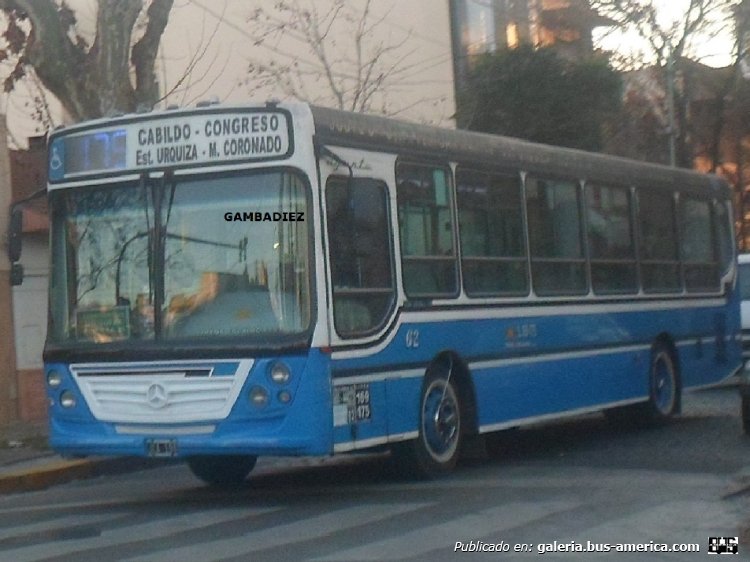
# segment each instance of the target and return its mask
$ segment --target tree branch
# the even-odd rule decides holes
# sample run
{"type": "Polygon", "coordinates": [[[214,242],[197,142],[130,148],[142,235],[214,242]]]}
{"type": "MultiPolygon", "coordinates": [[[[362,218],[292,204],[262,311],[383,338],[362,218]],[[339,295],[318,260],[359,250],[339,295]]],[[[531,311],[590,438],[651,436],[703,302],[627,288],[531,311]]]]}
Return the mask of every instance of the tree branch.
{"type": "Polygon", "coordinates": [[[59,99],[68,113],[76,119],[86,114],[85,108],[89,102],[88,96],[83,92],[78,81],[81,74],[80,70],[85,61],[85,55],[80,46],[72,42],[67,33],[69,27],[60,16],[58,5],[52,0],[0,0],[0,9],[7,11],[16,11],[30,19],[31,30],[25,51],[19,62],[33,66],[40,81],[59,99]]]}
{"type": "Polygon", "coordinates": [[[155,71],[155,63],[160,44],[161,38],[168,22],[169,15],[173,5],[173,0],[153,0],[148,9],[148,23],[144,34],[132,49],[131,61],[135,69],[136,84],[135,89],[135,106],[143,105],[152,108],[159,99],[159,86],[155,71]]]}
{"type": "Polygon", "coordinates": [[[96,26],[97,30],[95,42],[89,53],[89,68],[94,73],[88,77],[91,90],[98,88],[100,92],[99,111],[100,115],[107,115],[117,110],[124,111],[134,105],[134,91],[129,79],[123,81],[122,76],[129,76],[129,59],[131,35],[139,13],[143,6],[142,0],[104,0],[99,3],[96,26]],[[119,77],[115,80],[102,80],[101,77],[119,77]]]}

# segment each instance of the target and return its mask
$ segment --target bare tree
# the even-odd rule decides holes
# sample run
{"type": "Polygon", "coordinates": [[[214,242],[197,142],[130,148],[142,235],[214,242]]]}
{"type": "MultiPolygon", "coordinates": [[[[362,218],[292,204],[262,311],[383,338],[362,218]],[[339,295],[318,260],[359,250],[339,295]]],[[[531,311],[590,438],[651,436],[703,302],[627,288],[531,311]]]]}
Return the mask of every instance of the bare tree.
{"type": "MultiPolygon", "coordinates": [[[[670,20],[661,19],[652,0],[593,0],[598,8],[627,28],[638,33],[648,47],[630,66],[652,65],[650,70],[658,83],[661,94],[652,97],[652,110],[647,113],[653,124],[655,115],[666,115],[664,110],[670,97],[674,98],[675,117],[672,132],[665,118],[660,121],[665,133],[673,132],[677,147],[679,165],[720,173],[733,185],[738,216],[738,241],[741,248],[750,248],[750,152],[747,148],[750,142],[750,88],[747,69],[750,22],[750,2],[746,0],[689,0],[684,12],[669,12],[681,16],[670,20]],[[711,68],[701,64],[701,57],[695,48],[700,41],[719,34],[735,40],[730,64],[722,68],[711,68]],[[670,96],[670,83],[673,87],[673,96],[670,96]]],[[[628,142],[619,142],[620,146],[628,146],[628,142]]]]}
{"type": "MultiPolygon", "coordinates": [[[[724,102],[732,89],[733,79],[732,73],[717,73],[700,64],[702,55],[696,49],[708,37],[723,34],[730,38],[734,19],[734,11],[740,0],[687,0],[683,12],[673,6],[667,11],[654,0],[591,0],[592,7],[617,22],[616,32],[626,32],[641,38],[641,49],[620,58],[620,67],[631,72],[627,90],[640,89],[639,74],[649,73],[649,82],[655,79],[661,93],[639,91],[633,95],[651,103],[649,118],[652,124],[661,124],[662,146],[671,146],[673,162],[682,167],[692,167],[698,151],[705,150],[705,142],[699,142],[700,138],[706,136],[705,126],[691,118],[691,107],[700,102],[704,108],[711,107],[714,121],[724,119],[724,102]]],[[[654,160],[669,161],[669,156],[652,155],[654,160]]],[[[715,130],[722,127],[714,123],[709,129],[715,130]]]]}
{"type": "Polygon", "coordinates": [[[643,40],[644,49],[629,58],[621,60],[631,67],[655,64],[660,67],[665,67],[670,57],[676,60],[685,57],[695,60],[700,58],[695,49],[698,42],[708,36],[731,31],[733,13],[740,0],[688,0],[683,11],[678,6],[670,5],[668,10],[656,0],[591,0],[591,6],[600,13],[612,19],[617,25],[613,30],[617,32],[633,32],[643,40]]]}
{"type": "Polygon", "coordinates": [[[167,24],[174,0],[151,0],[150,4],[139,0],[101,0],[98,5],[94,38],[89,42],[80,30],[76,15],[64,0],[0,0],[0,8],[6,17],[7,25],[2,35],[5,44],[0,51],[0,60],[14,65],[4,84],[5,92],[11,91],[21,79],[30,75],[56,97],[73,120],[80,120],[104,116],[117,111],[133,111],[139,106],[152,107],[159,98],[159,86],[155,71],[155,62],[161,37],[167,24]]]}
{"type": "Polygon", "coordinates": [[[285,0],[275,3],[273,9],[258,8],[251,15],[249,33],[257,46],[266,48],[272,55],[270,59],[258,57],[250,61],[247,83],[251,93],[275,90],[294,98],[357,112],[376,111],[392,115],[429,100],[425,97],[407,107],[400,106],[396,110],[387,96],[388,89],[398,88],[422,63],[408,62],[417,50],[408,46],[412,33],[408,31],[395,38],[392,33],[386,33],[385,16],[377,16],[373,13],[371,0],[358,3],[344,0],[332,0],[326,9],[319,9],[320,2],[300,0],[285,0]]]}

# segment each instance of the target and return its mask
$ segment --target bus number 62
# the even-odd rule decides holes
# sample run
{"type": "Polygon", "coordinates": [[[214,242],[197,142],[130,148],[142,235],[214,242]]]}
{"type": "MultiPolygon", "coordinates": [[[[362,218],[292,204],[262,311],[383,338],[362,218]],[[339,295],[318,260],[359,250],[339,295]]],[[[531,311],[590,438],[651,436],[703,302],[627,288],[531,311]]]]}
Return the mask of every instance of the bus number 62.
{"type": "Polygon", "coordinates": [[[407,348],[419,348],[419,329],[410,329],[406,331],[405,339],[405,343],[407,348]]]}

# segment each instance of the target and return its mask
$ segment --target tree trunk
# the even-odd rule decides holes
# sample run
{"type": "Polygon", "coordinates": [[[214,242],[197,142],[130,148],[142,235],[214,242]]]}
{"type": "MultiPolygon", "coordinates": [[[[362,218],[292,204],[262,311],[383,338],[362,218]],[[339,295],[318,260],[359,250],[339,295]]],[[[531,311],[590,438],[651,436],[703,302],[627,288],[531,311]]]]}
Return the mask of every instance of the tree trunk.
{"type": "Polygon", "coordinates": [[[70,117],[76,121],[106,116],[115,112],[130,112],[136,110],[138,105],[153,107],[159,98],[159,86],[154,69],[160,38],[167,24],[174,0],[153,0],[149,6],[144,34],[135,45],[132,38],[135,24],[144,7],[143,0],[99,0],[98,7],[95,39],[90,48],[76,32],[76,19],[65,5],[60,6],[53,0],[0,0],[0,8],[11,17],[28,17],[32,28],[19,63],[31,66],[41,82],[59,100],[70,117]],[[135,71],[135,85],[131,79],[131,69],[135,71]]]}

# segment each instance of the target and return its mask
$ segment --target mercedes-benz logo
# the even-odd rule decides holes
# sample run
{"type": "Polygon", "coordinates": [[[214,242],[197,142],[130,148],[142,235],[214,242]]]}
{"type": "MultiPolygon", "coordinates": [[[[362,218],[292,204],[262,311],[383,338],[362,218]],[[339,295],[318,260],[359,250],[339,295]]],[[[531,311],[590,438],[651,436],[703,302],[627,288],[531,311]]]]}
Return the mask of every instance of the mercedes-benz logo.
{"type": "Polygon", "coordinates": [[[146,399],[149,406],[155,409],[159,409],[164,407],[168,404],[169,398],[168,391],[162,384],[154,383],[149,386],[146,395],[146,399]]]}

